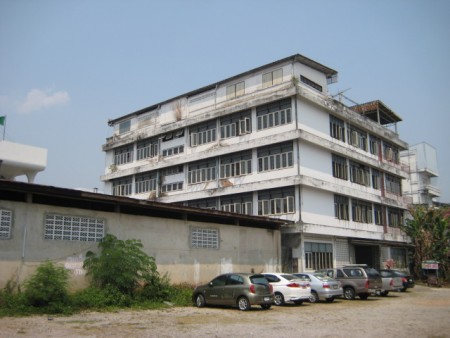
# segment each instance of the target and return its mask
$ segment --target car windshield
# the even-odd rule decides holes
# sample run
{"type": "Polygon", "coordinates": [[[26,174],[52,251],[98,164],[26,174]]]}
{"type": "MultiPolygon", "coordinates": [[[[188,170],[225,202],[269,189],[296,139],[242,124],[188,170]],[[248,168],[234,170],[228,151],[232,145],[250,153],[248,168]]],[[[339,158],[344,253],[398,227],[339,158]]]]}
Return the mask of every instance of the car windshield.
{"type": "Polygon", "coordinates": [[[256,284],[268,284],[268,280],[262,275],[252,275],[254,276],[250,276],[249,280],[250,278],[251,283],[256,284]]]}

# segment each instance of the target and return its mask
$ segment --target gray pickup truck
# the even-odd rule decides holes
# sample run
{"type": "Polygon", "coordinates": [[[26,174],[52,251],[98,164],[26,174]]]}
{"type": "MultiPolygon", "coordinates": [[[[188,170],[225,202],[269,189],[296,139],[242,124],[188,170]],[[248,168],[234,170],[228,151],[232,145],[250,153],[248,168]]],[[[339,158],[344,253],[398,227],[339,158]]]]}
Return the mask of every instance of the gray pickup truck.
{"type": "Polygon", "coordinates": [[[382,280],[378,271],[365,265],[349,265],[332,269],[323,269],[318,271],[325,273],[332,278],[340,281],[342,285],[344,298],[348,300],[353,300],[357,296],[361,299],[367,299],[370,294],[376,294],[381,292],[382,286],[382,280]]]}

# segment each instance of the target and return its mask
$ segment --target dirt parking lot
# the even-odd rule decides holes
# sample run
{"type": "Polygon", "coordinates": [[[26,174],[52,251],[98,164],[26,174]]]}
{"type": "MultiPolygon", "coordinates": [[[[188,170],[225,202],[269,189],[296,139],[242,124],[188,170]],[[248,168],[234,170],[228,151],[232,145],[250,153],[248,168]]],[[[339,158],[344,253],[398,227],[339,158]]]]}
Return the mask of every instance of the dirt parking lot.
{"type": "Polygon", "coordinates": [[[450,337],[450,288],[431,288],[424,286],[417,286],[406,293],[391,293],[386,297],[372,297],[365,301],[359,300],[351,301],[337,300],[333,303],[305,304],[300,306],[290,305],[263,310],[257,306],[246,312],[225,308],[171,308],[163,310],[123,311],[112,313],[89,312],[66,317],[54,317],[40,316],[21,318],[0,318],[0,337],[179,337],[234,337],[238,336],[255,337],[429,337],[450,337]]]}

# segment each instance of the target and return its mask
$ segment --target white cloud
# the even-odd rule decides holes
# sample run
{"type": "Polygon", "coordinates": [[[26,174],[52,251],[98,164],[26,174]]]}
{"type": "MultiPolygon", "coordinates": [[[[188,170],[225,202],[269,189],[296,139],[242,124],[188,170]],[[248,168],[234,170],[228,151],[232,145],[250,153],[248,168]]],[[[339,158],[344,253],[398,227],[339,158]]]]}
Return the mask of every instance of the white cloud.
{"type": "Polygon", "coordinates": [[[53,92],[49,90],[44,91],[40,89],[32,89],[27,95],[24,101],[18,105],[18,111],[21,113],[28,113],[56,106],[65,104],[70,101],[70,97],[68,93],[64,91],[53,92]]]}

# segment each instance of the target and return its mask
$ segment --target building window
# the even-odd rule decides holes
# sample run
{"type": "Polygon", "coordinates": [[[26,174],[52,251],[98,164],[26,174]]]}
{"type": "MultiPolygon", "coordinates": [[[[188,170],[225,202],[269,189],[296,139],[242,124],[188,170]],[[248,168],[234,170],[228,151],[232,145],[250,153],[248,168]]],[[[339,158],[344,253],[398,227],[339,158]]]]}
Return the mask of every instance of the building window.
{"type": "Polygon", "coordinates": [[[226,87],[226,99],[232,99],[241,96],[243,96],[245,92],[245,82],[243,81],[226,87]]]}
{"type": "Polygon", "coordinates": [[[136,175],[135,180],[135,194],[144,193],[155,191],[157,190],[157,184],[156,173],[146,173],[142,174],[136,175]]]}
{"type": "Polygon", "coordinates": [[[361,149],[367,151],[367,133],[363,131],[358,129],[355,127],[350,125],[348,128],[348,142],[349,144],[361,149]]]}
{"type": "Polygon", "coordinates": [[[207,198],[209,199],[192,200],[188,201],[188,206],[191,207],[206,209],[213,210],[218,210],[217,203],[218,203],[216,198],[207,198]]]}
{"type": "Polygon", "coordinates": [[[401,196],[401,179],[397,177],[387,174],[385,174],[385,180],[386,192],[401,196]]]}
{"type": "Polygon", "coordinates": [[[215,229],[199,228],[191,228],[191,247],[194,248],[217,249],[219,249],[219,230],[215,229]]]}
{"type": "Polygon", "coordinates": [[[306,269],[312,270],[316,270],[329,268],[333,268],[333,253],[332,244],[327,243],[304,242],[305,258],[305,263],[306,269]]]}
{"type": "Polygon", "coordinates": [[[242,135],[251,133],[251,110],[246,110],[241,112],[230,115],[225,116],[220,119],[220,138],[225,139],[242,135]]]}
{"type": "Polygon", "coordinates": [[[272,86],[278,84],[282,83],[283,76],[283,72],[282,68],[266,73],[262,75],[262,84],[263,88],[267,88],[272,86]]]}
{"type": "Polygon", "coordinates": [[[391,253],[391,259],[393,259],[395,264],[395,268],[399,269],[403,269],[407,267],[407,263],[406,265],[407,259],[407,254],[405,248],[395,248],[393,247],[390,249],[391,253]]]}
{"type": "Polygon", "coordinates": [[[335,215],[336,218],[342,220],[349,220],[349,198],[345,196],[339,195],[334,195],[335,215]]]}
{"type": "Polygon", "coordinates": [[[276,189],[267,191],[263,191],[258,193],[258,215],[279,215],[293,213],[295,212],[294,188],[287,188],[285,189],[276,189]]]}
{"type": "Polygon", "coordinates": [[[122,179],[117,179],[113,181],[113,195],[116,196],[128,196],[132,194],[132,179],[130,178],[120,178],[122,179]]]}
{"type": "Polygon", "coordinates": [[[288,168],[293,167],[293,146],[292,142],[286,142],[286,143],[271,145],[271,146],[259,148],[257,152],[258,160],[258,171],[261,172],[269,171],[288,168]]]}
{"type": "Polygon", "coordinates": [[[403,216],[403,210],[395,208],[388,208],[388,225],[391,227],[398,227],[404,223],[403,216]]]}
{"type": "Polygon", "coordinates": [[[136,149],[137,157],[137,161],[158,156],[158,140],[156,139],[151,139],[153,140],[148,139],[148,140],[139,141],[137,144],[137,151],[136,149]]]}
{"type": "Polygon", "coordinates": [[[133,161],[133,145],[129,145],[115,149],[114,154],[114,163],[115,165],[119,165],[129,163],[133,161]]]}
{"type": "Polygon", "coordinates": [[[173,148],[164,149],[162,152],[162,156],[165,157],[173,156],[179,154],[184,153],[184,145],[179,145],[181,146],[171,147],[173,148]]]}
{"type": "Polygon", "coordinates": [[[370,169],[366,166],[350,161],[350,181],[354,183],[366,186],[370,186],[370,169]]]}
{"type": "Polygon", "coordinates": [[[256,108],[257,114],[257,126],[258,130],[262,130],[283,125],[288,124],[292,122],[291,106],[291,98],[286,99],[270,103],[270,104],[263,105],[256,108]]]}
{"type": "Polygon", "coordinates": [[[341,179],[348,180],[348,171],[347,160],[344,158],[340,156],[333,154],[332,157],[332,169],[333,177],[339,178],[341,179]]]}
{"type": "Polygon", "coordinates": [[[345,126],[344,121],[341,120],[331,115],[330,116],[330,136],[343,142],[345,142],[345,126]]]}
{"type": "Polygon", "coordinates": [[[71,216],[48,214],[45,216],[44,233],[44,239],[57,240],[84,241],[99,242],[104,237],[105,221],[104,219],[85,217],[71,216]]]}
{"type": "Polygon", "coordinates": [[[244,153],[239,153],[221,157],[220,162],[220,178],[224,179],[232,177],[237,177],[246,175],[251,173],[252,168],[251,167],[251,152],[246,152],[244,153]]]}
{"type": "Polygon", "coordinates": [[[164,193],[168,192],[179,191],[183,190],[183,182],[176,182],[174,183],[170,183],[162,185],[161,190],[164,193]]]}
{"type": "Polygon", "coordinates": [[[302,75],[300,77],[300,81],[305,84],[311,87],[320,92],[322,92],[322,86],[321,86],[318,84],[307,78],[302,75]]]}
{"type": "Polygon", "coordinates": [[[398,164],[399,162],[399,149],[390,144],[386,142],[383,142],[383,155],[385,160],[391,162],[398,164]]]}
{"type": "Polygon", "coordinates": [[[383,221],[382,213],[382,209],[381,205],[378,204],[374,204],[374,223],[377,225],[382,225],[383,221]]]}
{"type": "Polygon", "coordinates": [[[370,151],[371,154],[375,155],[379,155],[380,151],[381,140],[378,138],[372,135],[369,135],[370,151]]]}
{"type": "Polygon", "coordinates": [[[214,158],[213,160],[206,162],[198,162],[193,164],[189,164],[188,175],[188,184],[194,184],[212,181],[216,180],[216,162],[214,158]]]}
{"type": "Polygon", "coordinates": [[[371,223],[373,222],[372,211],[372,207],[371,203],[370,203],[355,199],[352,199],[352,220],[356,222],[367,223],[371,223]]]}
{"type": "Polygon", "coordinates": [[[10,210],[0,209],[0,239],[9,239],[11,238],[12,220],[12,211],[10,210]]]}
{"type": "Polygon", "coordinates": [[[214,142],[216,141],[216,125],[214,121],[191,127],[190,130],[190,146],[195,147],[204,144],[214,142]]]}
{"type": "Polygon", "coordinates": [[[253,215],[252,206],[252,194],[244,194],[242,195],[238,195],[226,196],[221,198],[221,211],[240,213],[241,214],[253,215]]]}
{"type": "Polygon", "coordinates": [[[126,132],[130,131],[131,124],[131,120],[129,120],[124,122],[123,122],[119,124],[119,134],[122,134],[126,132]]]}
{"type": "Polygon", "coordinates": [[[372,187],[375,189],[380,190],[381,188],[381,174],[378,170],[374,169],[372,169],[372,187]]]}

